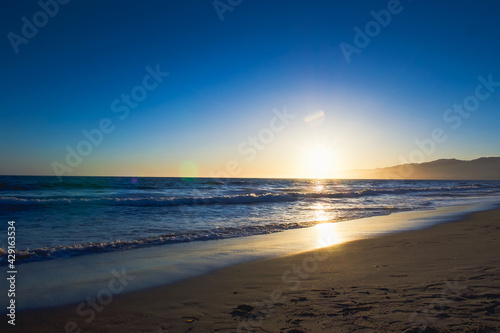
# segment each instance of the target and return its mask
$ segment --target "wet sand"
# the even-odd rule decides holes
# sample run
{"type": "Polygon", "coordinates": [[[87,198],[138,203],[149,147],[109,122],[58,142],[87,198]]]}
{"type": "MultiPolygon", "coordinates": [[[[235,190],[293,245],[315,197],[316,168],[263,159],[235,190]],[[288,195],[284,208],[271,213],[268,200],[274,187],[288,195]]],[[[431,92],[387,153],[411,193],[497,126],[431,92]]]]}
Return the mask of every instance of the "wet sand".
{"type": "Polygon", "coordinates": [[[500,210],[475,213],[460,221],[441,224],[426,229],[405,232],[335,245],[330,247],[279,258],[249,262],[218,270],[210,274],[177,283],[122,295],[115,295],[106,306],[82,307],[79,315],[76,310],[79,304],[49,309],[17,313],[15,330],[8,331],[26,332],[238,332],[345,332],[497,332],[500,328],[500,210]]]}

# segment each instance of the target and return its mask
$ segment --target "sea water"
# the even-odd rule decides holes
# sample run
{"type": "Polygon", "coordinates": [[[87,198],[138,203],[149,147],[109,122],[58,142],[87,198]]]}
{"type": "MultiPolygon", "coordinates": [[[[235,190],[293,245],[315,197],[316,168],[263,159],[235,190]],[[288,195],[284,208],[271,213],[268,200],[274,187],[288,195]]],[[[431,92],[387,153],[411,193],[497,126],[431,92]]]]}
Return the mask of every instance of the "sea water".
{"type": "MultiPolygon", "coordinates": [[[[42,261],[57,258],[186,242],[194,242],[273,233],[289,229],[309,227],[320,223],[344,221],[405,211],[429,209],[445,206],[483,202],[485,198],[500,196],[500,181],[427,181],[405,180],[331,180],[285,179],[140,178],[130,177],[66,177],[61,180],[56,177],[14,176],[1,176],[0,181],[0,221],[16,221],[16,236],[17,262],[42,261]]],[[[6,236],[0,239],[0,263],[6,264],[6,236]]]]}

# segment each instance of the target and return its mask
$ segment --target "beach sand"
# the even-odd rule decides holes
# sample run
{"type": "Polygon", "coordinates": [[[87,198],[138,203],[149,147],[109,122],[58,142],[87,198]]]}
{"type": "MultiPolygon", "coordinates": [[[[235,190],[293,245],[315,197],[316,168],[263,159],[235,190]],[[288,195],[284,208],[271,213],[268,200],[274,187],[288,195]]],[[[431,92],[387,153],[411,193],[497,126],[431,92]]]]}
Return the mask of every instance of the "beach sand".
{"type": "Polygon", "coordinates": [[[446,223],[421,230],[405,232],[341,244],[322,249],[290,256],[244,263],[218,270],[210,274],[166,286],[115,296],[107,305],[94,312],[96,317],[87,324],[90,315],[78,316],[75,311],[77,304],[51,309],[21,312],[16,317],[16,332],[116,332],[237,332],[238,328],[243,332],[365,332],[495,332],[500,330],[500,209],[473,214],[461,221],[446,223]]]}

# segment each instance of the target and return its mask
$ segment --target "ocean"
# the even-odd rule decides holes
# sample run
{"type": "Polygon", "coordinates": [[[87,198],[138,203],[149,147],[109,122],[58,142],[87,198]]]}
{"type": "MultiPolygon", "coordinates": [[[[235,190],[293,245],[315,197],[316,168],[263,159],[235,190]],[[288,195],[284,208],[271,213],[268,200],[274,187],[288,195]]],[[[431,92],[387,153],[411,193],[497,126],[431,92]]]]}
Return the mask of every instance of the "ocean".
{"type": "MultiPolygon", "coordinates": [[[[275,233],[289,229],[304,228],[327,222],[336,222],[389,214],[402,211],[425,210],[446,206],[478,203],[500,196],[500,181],[427,181],[405,180],[322,180],[300,179],[246,179],[111,177],[66,177],[61,181],[56,177],[18,176],[0,176],[0,219],[6,227],[8,221],[15,221],[16,231],[17,264],[66,257],[83,256],[100,252],[110,252],[188,242],[197,242],[275,233]]],[[[6,265],[7,231],[5,226],[5,237],[0,238],[0,264],[6,265]]]]}

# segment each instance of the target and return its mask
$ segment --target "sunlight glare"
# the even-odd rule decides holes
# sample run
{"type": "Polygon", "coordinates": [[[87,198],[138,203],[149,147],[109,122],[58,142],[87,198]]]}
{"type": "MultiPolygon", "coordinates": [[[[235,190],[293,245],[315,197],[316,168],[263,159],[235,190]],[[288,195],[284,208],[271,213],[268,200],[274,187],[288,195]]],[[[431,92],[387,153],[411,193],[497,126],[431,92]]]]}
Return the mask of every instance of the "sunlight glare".
{"type": "Polygon", "coordinates": [[[309,150],[306,155],[307,173],[309,177],[314,178],[332,178],[336,171],[334,164],[336,162],[332,150],[326,147],[321,146],[317,146],[309,150]]]}
{"type": "Polygon", "coordinates": [[[342,241],[336,231],[336,225],[333,223],[322,223],[324,224],[319,224],[315,226],[315,228],[318,232],[318,247],[325,247],[341,243],[342,241]]]}

